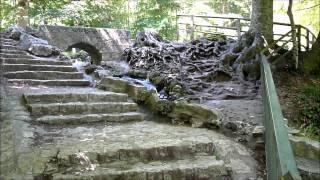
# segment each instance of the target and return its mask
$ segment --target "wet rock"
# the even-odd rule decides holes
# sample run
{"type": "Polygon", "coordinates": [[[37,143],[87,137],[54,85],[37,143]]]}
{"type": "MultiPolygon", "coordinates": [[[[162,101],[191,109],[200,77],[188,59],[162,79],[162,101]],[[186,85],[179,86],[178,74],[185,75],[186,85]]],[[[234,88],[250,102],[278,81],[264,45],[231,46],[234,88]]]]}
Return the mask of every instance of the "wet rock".
{"type": "Polygon", "coordinates": [[[88,65],[84,66],[85,73],[88,74],[92,74],[97,68],[97,66],[92,64],[86,64],[88,65]]]}
{"type": "Polygon", "coordinates": [[[59,60],[62,61],[71,61],[71,58],[69,56],[62,54],[61,53],[58,57],[59,60]]]}
{"type": "Polygon", "coordinates": [[[103,87],[107,90],[116,92],[121,93],[127,93],[127,87],[129,83],[127,80],[121,78],[109,76],[110,77],[106,77],[101,80],[101,86],[105,86],[103,87]]]}
{"type": "Polygon", "coordinates": [[[295,155],[311,159],[315,159],[315,160],[319,159],[320,155],[320,142],[309,139],[306,137],[299,137],[290,135],[289,137],[291,144],[293,150],[295,155]]]}
{"type": "Polygon", "coordinates": [[[254,145],[254,149],[257,150],[264,150],[265,148],[265,142],[260,136],[259,139],[256,140],[254,145]]]}
{"type": "Polygon", "coordinates": [[[252,136],[255,137],[262,137],[264,134],[264,130],[265,130],[264,126],[255,126],[252,132],[252,136]]]}
{"type": "Polygon", "coordinates": [[[25,32],[26,31],[22,28],[18,26],[14,25],[10,27],[9,27],[7,31],[10,35],[9,37],[12,39],[16,40],[20,40],[20,38],[23,32],[24,34],[25,32]]]}
{"type": "Polygon", "coordinates": [[[21,45],[22,49],[27,50],[33,45],[31,44],[44,45],[49,45],[47,41],[39,38],[37,38],[25,33],[22,33],[20,39],[20,47],[21,45]]]}
{"type": "Polygon", "coordinates": [[[117,77],[121,77],[128,73],[130,69],[129,65],[126,62],[122,61],[106,61],[105,63],[106,69],[110,70],[112,72],[113,76],[117,77]]]}
{"type": "Polygon", "coordinates": [[[37,56],[43,56],[47,57],[53,54],[53,50],[52,46],[48,45],[40,44],[31,44],[30,48],[27,50],[31,53],[37,56]]]}
{"type": "Polygon", "coordinates": [[[112,76],[112,74],[109,70],[101,69],[103,70],[99,69],[97,69],[94,71],[95,77],[100,78],[109,77],[107,76],[112,76]]]}
{"type": "Polygon", "coordinates": [[[22,33],[21,31],[13,30],[10,35],[10,38],[16,40],[20,40],[20,37],[22,33]]]}
{"type": "Polygon", "coordinates": [[[225,128],[229,129],[233,131],[237,131],[238,127],[238,125],[236,123],[232,122],[228,122],[225,124],[225,128]]]}
{"type": "Polygon", "coordinates": [[[143,79],[147,79],[147,73],[146,71],[136,70],[130,70],[126,75],[133,78],[143,79]]]}
{"type": "Polygon", "coordinates": [[[191,124],[193,128],[194,127],[204,127],[206,124],[215,126],[220,127],[221,123],[220,118],[220,113],[216,110],[211,109],[202,105],[197,104],[193,104],[182,102],[175,102],[172,109],[172,112],[167,115],[172,118],[174,123],[185,124],[191,124]]]}

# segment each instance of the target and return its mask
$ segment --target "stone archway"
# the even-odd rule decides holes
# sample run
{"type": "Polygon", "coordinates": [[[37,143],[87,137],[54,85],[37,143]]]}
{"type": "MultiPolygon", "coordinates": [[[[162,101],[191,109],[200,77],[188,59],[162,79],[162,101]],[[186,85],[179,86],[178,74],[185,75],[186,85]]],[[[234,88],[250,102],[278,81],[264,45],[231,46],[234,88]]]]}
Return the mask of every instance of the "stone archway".
{"type": "Polygon", "coordinates": [[[94,63],[98,64],[102,61],[118,60],[122,56],[124,49],[128,48],[131,45],[129,31],[120,29],[100,28],[78,27],[56,26],[40,26],[39,31],[41,38],[47,39],[49,43],[58,47],[63,51],[73,47],[81,49],[89,53],[94,61],[94,63]]]}
{"type": "Polygon", "coordinates": [[[79,43],[76,43],[72,45],[67,48],[67,51],[71,50],[72,48],[76,48],[86,51],[91,57],[93,64],[99,65],[102,59],[102,55],[100,51],[95,47],[87,43],[81,42],[77,42],[79,43]]]}

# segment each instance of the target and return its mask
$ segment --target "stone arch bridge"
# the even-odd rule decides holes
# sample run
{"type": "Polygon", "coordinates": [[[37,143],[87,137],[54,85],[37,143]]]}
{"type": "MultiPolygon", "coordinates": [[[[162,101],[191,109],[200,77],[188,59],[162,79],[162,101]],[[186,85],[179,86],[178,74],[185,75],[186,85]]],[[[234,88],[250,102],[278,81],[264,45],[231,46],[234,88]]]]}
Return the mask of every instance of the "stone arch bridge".
{"type": "Polygon", "coordinates": [[[49,43],[58,47],[63,51],[69,50],[72,48],[78,48],[84,50],[89,53],[93,60],[94,64],[100,64],[101,61],[107,61],[116,59],[120,58],[122,53],[125,48],[129,47],[130,43],[130,36],[129,31],[125,30],[104,28],[73,27],[61,26],[40,26],[39,30],[42,38],[47,39],[49,43]]]}

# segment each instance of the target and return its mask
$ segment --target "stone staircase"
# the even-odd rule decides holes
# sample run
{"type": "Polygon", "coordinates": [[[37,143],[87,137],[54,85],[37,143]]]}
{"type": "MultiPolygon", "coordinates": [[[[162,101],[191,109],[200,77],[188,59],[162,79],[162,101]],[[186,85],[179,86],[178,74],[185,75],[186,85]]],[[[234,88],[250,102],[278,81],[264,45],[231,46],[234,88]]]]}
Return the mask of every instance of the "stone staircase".
{"type": "Polygon", "coordinates": [[[92,171],[85,171],[77,175],[74,173],[80,171],[85,168],[79,164],[79,159],[75,154],[73,157],[69,157],[77,166],[73,166],[69,172],[57,173],[52,175],[52,179],[101,179],[112,180],[116,179],[129,180],[147,180],[151,179],[174,180],[183,180],[187,179],[202,180],[231,179],[230,168],[227,168],[223,160],[217,160],[215,156],[215,150],[212,143],[197,143],[195,144],[187,144],[183,146],[179,145],[157,146],[144,149],[124,149],[99,155],[97,160],[92,160],[97,164],[91,164],[92,171]]]}
{"type": "Polygon", "coordinates": [[[256,165],[249,152],[243,146],[224,136],[211,130],[179,126],[152,121],[155,116],[142,114],[139,110],[137,104],[132,102],[126,94],[110,92],[88,87],[81,87],[89,84],[77,70],[68,62],[34,57],[16,47],[14,39],[1,38],[1,46],[0,59],[5,78],[10,83],[52,86],[36,88],[25,86],[20,87],[8,86],[7,104],[8,114],[15,120],[8,119],[8,123],[12,123],[15,145],[14,155],[16,158],[13,164],[20,171],[10,177],[8,174],[8,179],[68,179],[145,180],[153,179],[172,180],[188,180],[242,179],[255,178],[256,165]],[[23,95],[24,104],[19,100],[23,95]]]}
{"type": "Polygon", "coordinates": [[[0,48],[0,61],[3,71],[5,77],[9,83],[22,84],[34,85],[57,86],[87,86],[91,83],[88,81],[83,79],[83,75],[80,71],[79,73],[76,68],[72,66],[71,62],[66,62],[48,58],[39,58],[31,55],[27,52],[20,49],[17,45],[17,41],[7,38],[7,35],[1,33],[0,48]]]}
{"type": "Polygon", "coordinates": [[[122,122],[139,121],[143,120],[143,116],[141,113],[137,112],[138,108],[137,104],[132,102],[128,102],[127,96],[128,95],[110,92],[98,91],[80,92],[84,90],[79,88],[79,92],[69,92],[71,91],[48,93],[28,93],[24,94],[24,99],[26,100],[27,106],[31,116],[35,121],[47,124],[63,125],[70,124],[78,124],[98,122],[122,122]]]}

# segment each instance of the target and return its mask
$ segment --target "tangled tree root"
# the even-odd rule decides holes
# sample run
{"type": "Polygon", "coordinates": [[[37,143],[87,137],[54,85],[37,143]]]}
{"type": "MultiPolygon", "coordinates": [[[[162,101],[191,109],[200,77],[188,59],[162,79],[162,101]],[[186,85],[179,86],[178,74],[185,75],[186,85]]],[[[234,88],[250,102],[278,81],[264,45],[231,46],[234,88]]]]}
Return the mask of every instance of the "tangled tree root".
{"type": "Polygon", "coordinates": [[[257,91],[256,82],[259,78],[259,64],[255,56],[261,49],[262,45],[261,40],[255,33],[249,32],[242,36],[239,43],[231,39],[215,38],[203,38],[185,43],[171,42],[165,41],[159,36],[155,34],[147,32],[143,32],[138,34],[134,45],[125,51],[126,59],[133,70],[147,73],[149,78],[156,86],[158,91],[165,93],[170,99],[174,100],[183,97],[190,99],[226,99],[232,97],[251,98],[255,96],[257,91]]]}

